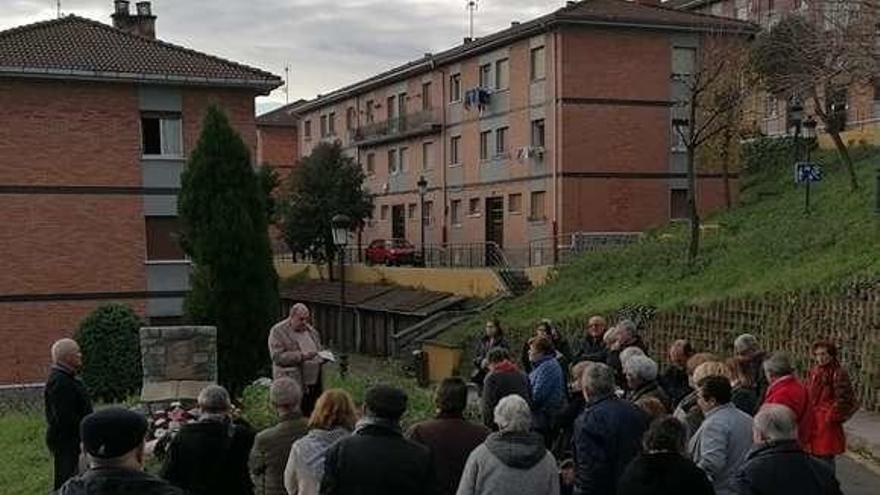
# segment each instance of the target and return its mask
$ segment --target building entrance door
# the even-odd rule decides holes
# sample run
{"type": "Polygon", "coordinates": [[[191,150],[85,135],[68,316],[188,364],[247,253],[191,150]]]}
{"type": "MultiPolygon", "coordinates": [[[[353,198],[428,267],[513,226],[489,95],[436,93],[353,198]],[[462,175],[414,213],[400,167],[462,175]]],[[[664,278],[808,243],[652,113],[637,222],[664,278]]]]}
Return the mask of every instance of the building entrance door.
{"type": "Polygon", "coordinates": [[[486,223],[485,228],[486,252],[486,265],[497,265],[500,259],[501,253],[496,250],[504,247],[503,246],[504,233],[503,228],[504,210],[503,197],[491,197],[486,199],[485,212],[486,223]]]}
{"type": "Polygon", "coordinates": [[[406,239],[405,228],[405,205],[392,205],[392,237],[395,238],[406,239]]]}

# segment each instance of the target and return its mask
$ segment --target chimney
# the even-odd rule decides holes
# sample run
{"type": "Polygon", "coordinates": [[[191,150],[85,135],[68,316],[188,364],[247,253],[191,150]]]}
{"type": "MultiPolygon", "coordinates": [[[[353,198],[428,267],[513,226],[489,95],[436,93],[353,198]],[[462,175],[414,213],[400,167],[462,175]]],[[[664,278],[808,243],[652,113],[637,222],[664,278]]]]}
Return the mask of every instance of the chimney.
{"type": "Polygon", "coordinates": [[[114,12],[112,16],[113,24],[115,28],[149,39],[156,39],[155,28],[156,16],[152,15],[151,2],[147,1],[141,1],[136,3],[136,14],[131,16],[130,9],[130,2],[127,0],[114,0],[114,12]]]}

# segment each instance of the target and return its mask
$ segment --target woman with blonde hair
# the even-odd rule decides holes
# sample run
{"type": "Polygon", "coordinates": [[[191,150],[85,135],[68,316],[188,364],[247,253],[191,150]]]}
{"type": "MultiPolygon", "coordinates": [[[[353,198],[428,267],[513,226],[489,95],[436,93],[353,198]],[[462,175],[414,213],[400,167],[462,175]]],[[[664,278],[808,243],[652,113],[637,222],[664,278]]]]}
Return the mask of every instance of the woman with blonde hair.
{"type": "Polygon", "coordinates": [[[321,394],[308,421],[309,433],[293,443],[284,473],[284,484],[288,494],[309,495],[318,495],[320,491],[320,483],[323,476],[325,456],[330,447],[340,440],[350,435],[357,420],[357,413],[353,399],[346,391],[339,389],[330,389],[321,394]]]}

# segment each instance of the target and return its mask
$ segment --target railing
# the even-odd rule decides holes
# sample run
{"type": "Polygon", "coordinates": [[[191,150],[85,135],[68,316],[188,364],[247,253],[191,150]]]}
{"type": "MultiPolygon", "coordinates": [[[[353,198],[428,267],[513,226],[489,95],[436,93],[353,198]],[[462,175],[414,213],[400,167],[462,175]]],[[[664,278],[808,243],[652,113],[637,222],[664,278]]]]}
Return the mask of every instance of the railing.
{"type": "Polygon", "coordinates": [[[433,109],[429,109],[413,113],[379,122],[368,124],[357,128],[351,131],[351,137],[354,142],[359,142],[397,136],[419,131],[432,131],[435,127],[440,125],[440,121],[437,110],[433,109]]]}

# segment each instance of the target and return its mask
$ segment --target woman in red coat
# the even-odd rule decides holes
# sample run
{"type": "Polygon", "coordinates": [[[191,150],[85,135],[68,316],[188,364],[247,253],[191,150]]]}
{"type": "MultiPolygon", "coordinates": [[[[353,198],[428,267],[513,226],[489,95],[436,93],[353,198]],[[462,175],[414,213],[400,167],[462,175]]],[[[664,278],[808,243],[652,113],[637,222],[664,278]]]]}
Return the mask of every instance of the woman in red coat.
{"type": "Polygon", "coordinates": [[[837,348],[832,342],[820,341],[814,344],[812,349],[816,364],[809,372],[807,383],[809,402],[813,415],[808,444],[804,447],[807,452],[826,461],[834,467],[834,456],[845,452],[846,444],[843,423],[851,417],[859,406],[851,382],[847,372],[840,365],[837,358],[837,348]]]}

